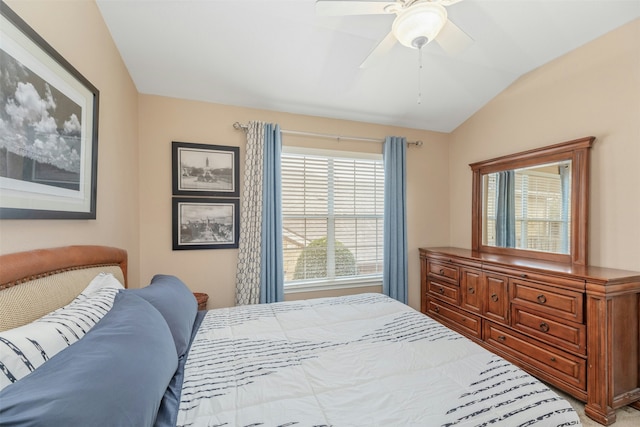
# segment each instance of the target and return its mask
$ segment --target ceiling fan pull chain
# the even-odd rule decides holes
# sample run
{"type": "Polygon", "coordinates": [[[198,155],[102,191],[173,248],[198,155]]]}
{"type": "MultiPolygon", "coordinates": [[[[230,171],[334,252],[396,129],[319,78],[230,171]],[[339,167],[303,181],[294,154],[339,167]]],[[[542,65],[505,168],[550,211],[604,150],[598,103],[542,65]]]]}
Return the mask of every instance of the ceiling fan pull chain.
{"type": "Polygon", "coordinates": [[[419,61],[418,68],[418,95],[417,104],[419,105],[421,104],[422,90],[421,78],[423,65],[422,62],[422,46],[420,46],[418,50],[419,51],[419,55],[418,60],[419,61]]]}
{"type": "Polygon", "coordinates": [[[428,39],[423,36],[419,36],[414,39],[412,43],[413,47],[419,51],[418,60],[418,96],[417,105],[421,104],[422,90],[421,77],[423,65],[422,64],[422,48],[428,43],[428,39]]]}

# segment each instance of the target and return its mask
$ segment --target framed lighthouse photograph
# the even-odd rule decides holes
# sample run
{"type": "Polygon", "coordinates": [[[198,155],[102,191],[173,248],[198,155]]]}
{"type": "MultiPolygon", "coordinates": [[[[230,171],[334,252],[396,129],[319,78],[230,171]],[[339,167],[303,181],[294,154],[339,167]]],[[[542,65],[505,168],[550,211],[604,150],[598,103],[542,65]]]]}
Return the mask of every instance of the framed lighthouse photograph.
{"type": "Polygon", "coordinates": [[[173,195],[219,197],[239,197],[239,147],[189,143],[172,141],[173,195]]]}

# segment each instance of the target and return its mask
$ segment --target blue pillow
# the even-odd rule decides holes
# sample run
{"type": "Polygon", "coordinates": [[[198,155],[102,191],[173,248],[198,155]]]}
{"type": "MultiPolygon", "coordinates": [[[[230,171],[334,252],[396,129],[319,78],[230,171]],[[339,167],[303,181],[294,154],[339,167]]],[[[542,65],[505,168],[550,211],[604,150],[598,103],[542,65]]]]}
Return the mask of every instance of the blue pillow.
{"type": "MultiPolygon", "coordinates": [[[[166,390],[160,406],[154,427],[175,427],[177,422],[177,418],[180,404],[185,367],[187,356],[178,360],[178,368],[166,390]]],[[[205,311],[198,311],[194,325],[193,331],[190,340],[189,349],[197,333],[200,325],[206,314],[205,311]]]]}
{"type": "Polygon", "coordinates": [[[145,301],[132,294],[120,292],[116,295],[113,307],[82,339],[60,352],[40,367],[20,380],[0,391],[0,419],[3,425],[99,426],[153,426],[162,397],[177,367],[178,361],[170,331],[157,310],[145,301]]]}
{"type": "Polygon", "coordinates": [[[182,357],[186,352],[189,344],[193,326],[198,308],[196,299],[193,294],[189,289],[181,280],[174,276],[166,275],[155,275],[148,286],[138,289],[131,289],[124,292],[132,292],[143,298],[153,305],[162,315],[166,321],[173,336],[178,358],[182,357]]]}

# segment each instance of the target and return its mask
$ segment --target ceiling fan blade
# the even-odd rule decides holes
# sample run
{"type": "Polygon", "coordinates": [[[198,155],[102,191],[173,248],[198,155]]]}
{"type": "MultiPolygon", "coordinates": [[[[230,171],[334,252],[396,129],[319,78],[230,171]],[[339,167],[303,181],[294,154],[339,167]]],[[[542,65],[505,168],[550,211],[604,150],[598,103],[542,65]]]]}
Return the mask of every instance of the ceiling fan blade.
{"type": "Polygon", "coordinates": [[[450,6],[459,2],[463,0],[440,0],[436,2],[440,3],[443,6],[448,7],[446,6],[450,6]]]}
{"type": "Polygon", "coordinates": [[[359,68],[367,68],[373,65],[378,62],[381,58],[391,50],[395,44],[396,44],[397,40],[393,33],[389,32],[381,42],[374,48],[360,65],[359,68]]]}
{"type": "Polygon", "coordinates": [[[365,1],[351,0],[347,1],[341,0],[317,0],[315,4],[316,6],[316,11],[317,15],[328,16],[357,15],[376,14],[386,14],[395,13],[391,10],[384,10],[387,6],[396,4],[396,1],[379,2],[381,1],[365,1]]]}
{"type": "Polygon", "coordinates": [[[466,49],[473,43],[473,39],[458,27],[451,21],[447,19],[447,22],[435,39],[435,40],[447,54],[454,56],[466,49]]]}

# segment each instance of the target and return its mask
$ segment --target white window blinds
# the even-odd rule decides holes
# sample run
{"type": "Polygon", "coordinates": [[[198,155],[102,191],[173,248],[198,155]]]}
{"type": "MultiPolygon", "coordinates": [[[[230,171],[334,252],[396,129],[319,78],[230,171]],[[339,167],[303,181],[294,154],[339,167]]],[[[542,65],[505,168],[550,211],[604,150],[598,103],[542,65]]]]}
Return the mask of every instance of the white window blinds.
{"type": "Polygon", "coordinates": [[[382,268],[384,174],[382,159],[372,159],[302,153],[284,153],[282,157],[283,250],[284,254],[285,283],[315,280],[332,281],[336,279],[381,274],[382,268]]]}

